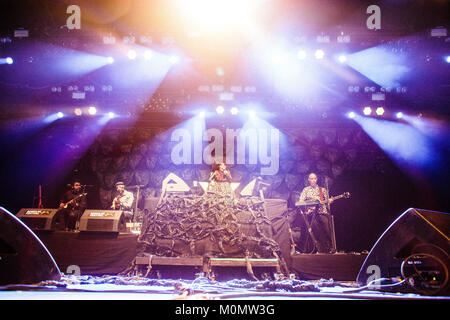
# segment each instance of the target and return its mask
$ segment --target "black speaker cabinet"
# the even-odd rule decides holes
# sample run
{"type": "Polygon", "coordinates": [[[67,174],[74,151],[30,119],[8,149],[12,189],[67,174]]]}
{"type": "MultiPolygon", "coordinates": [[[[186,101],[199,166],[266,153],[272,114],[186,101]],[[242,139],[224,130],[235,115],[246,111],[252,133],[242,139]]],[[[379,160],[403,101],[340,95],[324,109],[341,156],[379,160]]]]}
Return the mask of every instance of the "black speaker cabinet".
{"type": "Polygon", "coordinates": [[[35,230],[52,230],[52,223],[56,213],[57,213],[58,209],[49,209],[27,208],[22,208],[16,215],[19,219],[25,223],[30,229],[35,230]]]}
{"type": "Polygon", "coordinates": [[[446,284],[441,282],[442,288],[438,294],[444,294],[449,291],[450,247],[450,214],[420,209],[410,208],[398,217],[381,236],[372,248],[361,268],[357,277],[357,282],[363,286],[372,280],[375,280],[374,275],[381,278],[402,277],[402,265],[406,275],[420,271],[422,280],[431,282],[437,278],[444,282],[447,278],[446,284]]]}
{"type": "Polygon", "coordinates": [[[124,217],[123,211],[119,210],[85,210],[80,220],[80,226],[79,230],[84,232],[88,231],[95,232],[114,232],[116,233],[126,231],[126,223],[124,217]]]}
{"type": "Polygon", "coordinates": [[[47,249],[39,239],[22,221],[2,207],[0,207],[0,285],[11,284],[31,284],[49,280],[60,280],[61,274],[53,258],[47,249]]]}

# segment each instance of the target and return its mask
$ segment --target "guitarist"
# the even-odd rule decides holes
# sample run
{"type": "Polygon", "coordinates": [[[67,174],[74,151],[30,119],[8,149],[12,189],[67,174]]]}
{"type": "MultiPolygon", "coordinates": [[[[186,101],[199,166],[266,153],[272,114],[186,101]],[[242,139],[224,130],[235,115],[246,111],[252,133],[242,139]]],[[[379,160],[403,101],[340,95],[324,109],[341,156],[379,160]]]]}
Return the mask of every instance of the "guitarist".
{"type": "Polygon", "coordinates": [[[306,203],[316,201],[320,203],[312,206],[307,206],[304,213],[308,214],[315,210],[317,210],[318,213],[325,214],[329,213],[326,204],[326,200],[329,200],[330,205],[333,201],[333,199],[329,199],[329,197],[326,189],[319,186],[317,182],[318,180],[316,173],[310,173],[308,177],[309,186],[305,187],[302,191],[300,195],[299,202],[302,203],[306,203]]]}
{"type": "Polygon", "coordinates": [[[87,200],[85,194],[82,193],[82,186],[80,180],[75,180],[72,185],[70,190],[64,193],[60,199],[59,212],[63,212],[65,229],[67,231],[72,231],[76,229],[76,225],[78,220],[87,206],[87,200]]]}
{"type": "Polygon", "coordinates": [[[315,244],[315,250],[322,253],[327,253],[333,251],[331,238],[330,213],[328,212],[327,199],[330,204],[334,200],[330,198],[326,189],[318,185],[318,179],[316,173],[310,173],[308,176],[308,181],[309,185],[302,190],[298,203],[305,204],[301,209],[303,216],[309,223],[311,228],[308,232],[305,228],[305,234],[309,234],[313,233],[312,237],[314,238],[315,244]],[[305,205],[311,202],[315,203],[311,205],[305,205]]]}

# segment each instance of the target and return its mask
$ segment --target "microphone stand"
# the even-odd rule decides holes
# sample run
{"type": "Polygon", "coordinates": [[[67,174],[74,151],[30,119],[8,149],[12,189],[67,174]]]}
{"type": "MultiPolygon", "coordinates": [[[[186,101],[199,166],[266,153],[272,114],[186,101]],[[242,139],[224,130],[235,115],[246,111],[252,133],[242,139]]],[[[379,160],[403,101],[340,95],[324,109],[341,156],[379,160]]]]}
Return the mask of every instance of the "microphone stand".
{"type": "Polygon", "coordinates": [[[133,211],[132,221],[135,222],[135,216],[138,210],[138,204],[140,193],[140,188],[146,186],[144,185],[136,185],[131,187],[131,188],[135,188],[137,189],[136,194],[135,207],[133,211]]]}
{"type": "Polygon", "coordinates": [[[327,208],[330,215],[330,217],[329,226],[331,230],[331,234],[332,248],[333,252],[336,252],[337,248],[336,242],[336,238],[334,224],[334,218],[332,214],[331,213],[331,208],[329,200],[330,196],[329,191],[328,177],[325,177],[325,184],[327,192],[327,208]]]}

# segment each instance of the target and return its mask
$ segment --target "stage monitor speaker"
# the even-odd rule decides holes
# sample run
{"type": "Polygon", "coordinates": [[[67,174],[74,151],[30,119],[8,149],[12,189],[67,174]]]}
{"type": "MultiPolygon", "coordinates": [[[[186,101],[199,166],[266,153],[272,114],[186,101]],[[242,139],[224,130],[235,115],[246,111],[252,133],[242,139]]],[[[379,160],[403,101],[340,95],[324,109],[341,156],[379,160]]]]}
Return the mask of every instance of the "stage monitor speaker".
{"type": "MultiPolygon", "coordinates": [[[[361,268],[357,277],[357,282],[363,286],[378,278],[410,278],[408,282],[410,290],[432,295],[449,293],[450,245],[450,214],[420,209],[410,208],[397,218],[380,237],[370,251],[361,268]]],[[[394,290],[402,291],[398,288],[394,290]]]]}
{"type": "Polygon", "coordinates": [[[126,226],[125,217],[122,210],[85,210],[80,220],[80,226],[79,230],[83,232],[89,231],[94,232],[112,232],[117,233],[126,231],[126,226]]]}
{"type": "Polygon", "coordinates": [[[18,218],[4,208],[0,207],[0,285],[13,284],[32,284],[42,282],[40,281],[54,280],[58,281],[61,277],[60,271],[53,258],[46,248],[36,235],[18,218]]]}
{"type": "Polygon", "coordinates": [[[51,230],[52,228],[53,219],[55,218],[55,214],[57,213],[58,209],[50,209],[28,208],[22,208],[16,215],[19,219],[25,223],[30,229],[35,230],[51,230]]]}

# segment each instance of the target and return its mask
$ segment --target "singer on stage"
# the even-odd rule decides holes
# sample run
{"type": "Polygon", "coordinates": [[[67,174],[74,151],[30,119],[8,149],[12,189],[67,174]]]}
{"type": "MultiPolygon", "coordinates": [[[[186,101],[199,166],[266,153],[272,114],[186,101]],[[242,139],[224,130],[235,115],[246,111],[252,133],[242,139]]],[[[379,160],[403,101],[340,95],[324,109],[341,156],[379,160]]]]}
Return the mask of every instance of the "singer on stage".
{"type": "Polygon", "coordinates": [[[220,163],[211,173],[209,181],[210,181],[208,188],[208,192],[211,192],[221,196],[230,197],[234,196],[233,192],[231,188],[231,181],[232,177],[229,171],[224,163],[220,163]]]}

